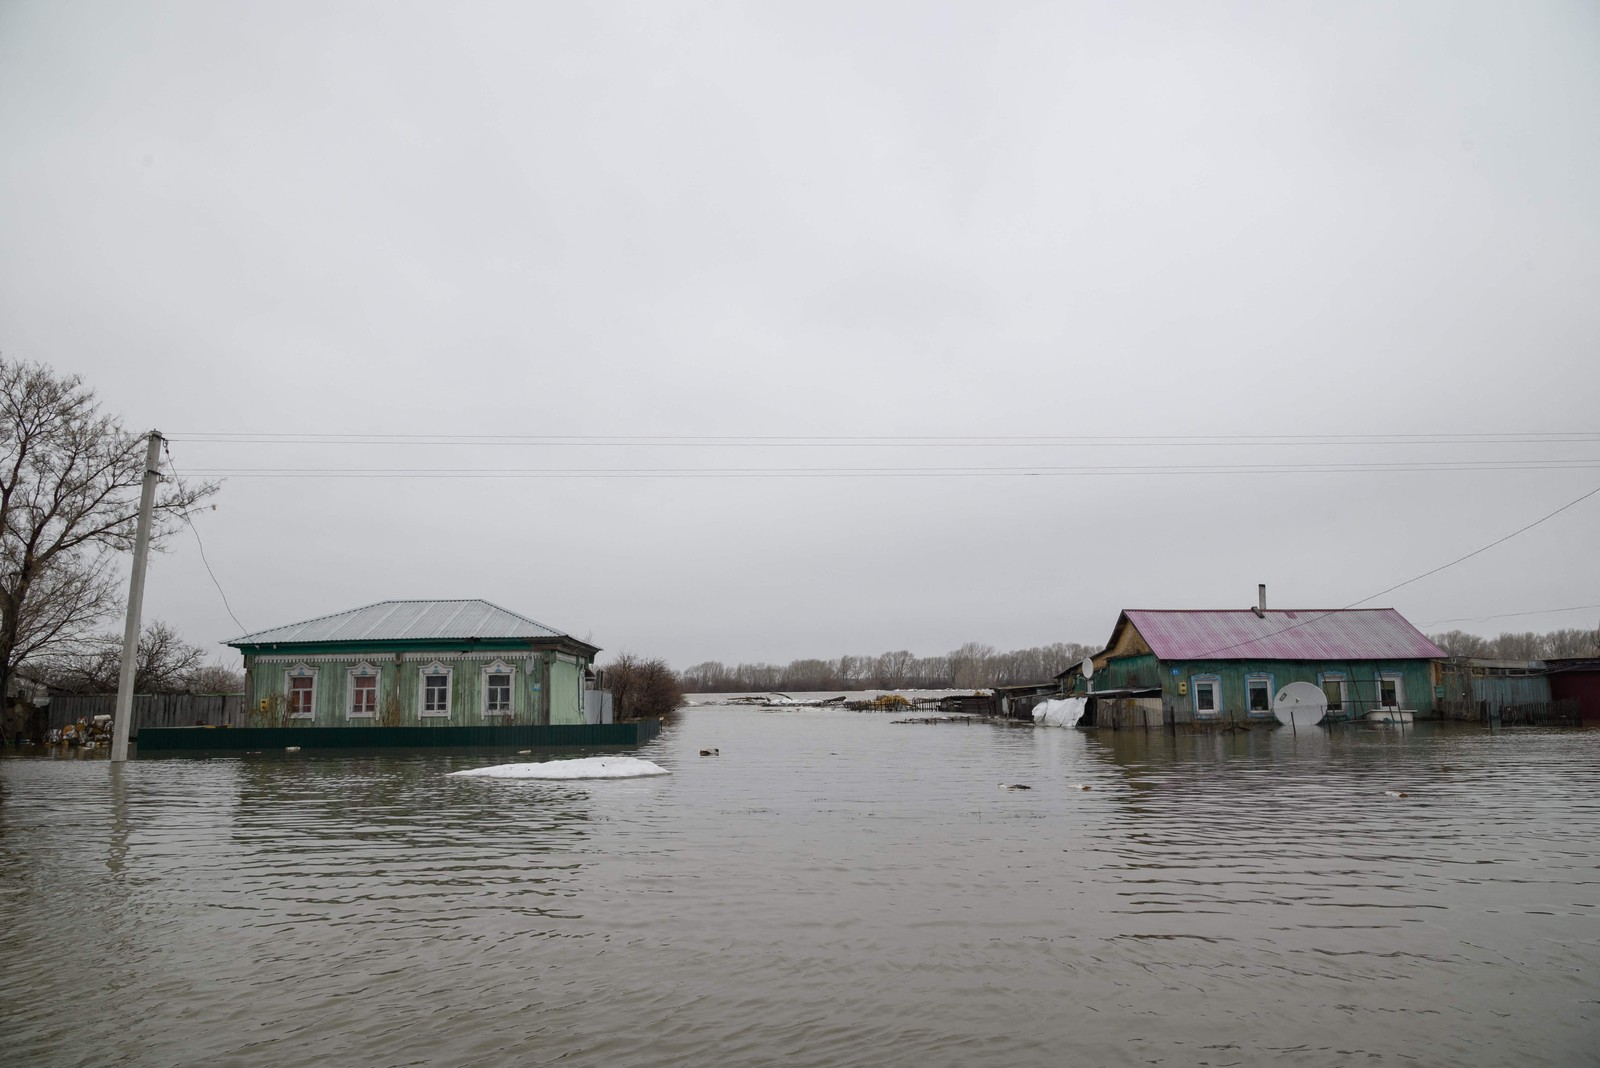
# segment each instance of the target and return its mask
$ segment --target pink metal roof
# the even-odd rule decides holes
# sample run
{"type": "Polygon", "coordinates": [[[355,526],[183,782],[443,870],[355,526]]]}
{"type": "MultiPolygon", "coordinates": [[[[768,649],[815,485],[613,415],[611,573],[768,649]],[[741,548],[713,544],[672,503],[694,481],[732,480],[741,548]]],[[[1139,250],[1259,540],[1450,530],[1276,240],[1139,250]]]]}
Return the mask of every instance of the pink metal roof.
{"type": "Polygon", "coordinates": [[[1167,660],[1231,659],[1308,660],[1443,659],[1447,655],[1393,609],[1379,609],[1309,610],[1268,610],[1263,619],[1252,610],[1125,610],[1125,615],[1159,659],[1167,660]]]}

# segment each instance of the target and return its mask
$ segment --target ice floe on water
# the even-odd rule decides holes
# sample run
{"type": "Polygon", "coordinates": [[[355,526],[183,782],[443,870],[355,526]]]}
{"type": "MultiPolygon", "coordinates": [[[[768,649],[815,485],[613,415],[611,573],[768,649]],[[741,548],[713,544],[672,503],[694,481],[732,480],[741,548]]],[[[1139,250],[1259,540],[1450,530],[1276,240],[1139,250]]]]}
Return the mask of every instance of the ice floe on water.
{"type": "Polygon", "coordinates": [[[450,776],[516,779],[556,780],[589,779],[619,779],[671,774],[668,770],[650,761],[633,757],[621,756],[576,758],[536,762],[507,763],[453,772],[450,776]]]}

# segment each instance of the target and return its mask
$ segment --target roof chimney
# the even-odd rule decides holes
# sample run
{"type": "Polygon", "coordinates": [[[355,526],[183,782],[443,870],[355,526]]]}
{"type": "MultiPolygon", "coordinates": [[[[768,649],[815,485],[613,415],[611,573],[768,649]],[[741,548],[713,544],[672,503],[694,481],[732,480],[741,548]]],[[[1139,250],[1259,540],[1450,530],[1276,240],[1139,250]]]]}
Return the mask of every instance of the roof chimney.
{"type": "Polygon", "coordinates": [[[1257,616],[1264,619],[1266,611],[1266,584],[1258,584],[1258,606],[1254,609],[1257,616]]]}

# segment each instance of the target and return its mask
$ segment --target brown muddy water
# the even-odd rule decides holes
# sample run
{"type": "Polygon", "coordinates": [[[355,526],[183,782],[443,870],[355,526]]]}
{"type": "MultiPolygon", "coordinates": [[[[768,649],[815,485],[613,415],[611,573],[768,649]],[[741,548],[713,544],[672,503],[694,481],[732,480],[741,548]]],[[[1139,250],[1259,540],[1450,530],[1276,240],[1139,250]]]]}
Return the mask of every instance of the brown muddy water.
{"type": "Polygon", "coordinates": [[[664,778],[580,783],[447,779],[445,772],[515,758],[453,751],[139,760],[115,772],[104,761],[0,760],[0,1059],[10,1065],[768,1065],[868,1066],[1169,1065],[1574,1065],[1600,1062],[1600,732],[1355,727],[1180,738],[980,724],[895,725],[887,715],[695,707],[639,754],[673,770],[664,778]]]}

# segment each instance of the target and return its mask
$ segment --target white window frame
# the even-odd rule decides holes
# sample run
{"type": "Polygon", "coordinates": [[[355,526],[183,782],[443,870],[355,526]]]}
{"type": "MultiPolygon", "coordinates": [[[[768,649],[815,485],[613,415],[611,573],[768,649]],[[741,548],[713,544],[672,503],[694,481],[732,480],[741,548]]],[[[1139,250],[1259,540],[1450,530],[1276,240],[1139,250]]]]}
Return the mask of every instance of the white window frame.
{"type": "Polygon", "coordinates": [[[1397,710],[1405,708],[1405,691],[1403,675],[1398,673],[1382,672],[1377,675],[1377,690],[1375,704],[1377,708],[1385,710],[1397,710]],[[1386,682],[1393,682],[1395,690],[1395,703],[1386,705],[1383,700],[1383,687],[1386,682]]]}
{"type": "Polygon", "coordinates": [[[480,674],[480,714],[485,718],[510,718],[515,714],[516,672],[514,666],[499,660],[484,666],[480,674]],[[504,710],[489,710],[489,678],[494,675],[506,675],[509,680],[507,691],[508,705],[504,710]]]}
{"type": "Polygon", "coordinates": [[[419,719],[430,718],[450,718],[453,701],[453,669],[437,660],[419,669],[418,680],[417,707],[419,719]],[[445,675],[445,708],[441,711],[427,709],[428,693],[427,679],[429,675],[445,675]]]}
{"type": "Polygon", "coordinates": [[[1220,716],[1222,711],[1221,690],[1221,678],[1217,675],[1200,675],[1191,677],[1190,683],[1193,711],[1195,717],[1208,718],[1220,716]],[[1201,685],[1209,685],[1212,690],[1212,709],[1200,709],[1199,698],[1201,685]]]}
{"type": "Polygon", "coordinates": [[[1268,672],[1251,672],[1246,674],[1244,682],[1244,706],[1246,715],[1261,717],[1273,715],[1276,693],[1274,676],[1268,672]],[[1264,684],[1266,692],[1266,709],[1255,709],[1251,703],[1251,690],[1255,684],[1264,684]]]}
{"type": "Polygon", "coordinates": [[[347,670],[347,696],[346,707],[347,719],[376,719],[380,698],[381,686],[381,672],[376,666],[363,661],[347,670]],[[356,679],[368,677],[373,678],[373,706],[371,711],[357,711],[355,699],[357,690],[356,679]]]}
{"type": "Polygon", "coordinates": [[[1318,686],[1323,689],[1325,696],[1328,683],[1337,683],[1340,696],[1340,707],[1336,709],[1330,704],[1328,710],[1334,712],[1348,713],[1350,709],[1349,684],[1346,674],[1342,672],[1323,672],[1318,675],[1318,686]]]}
{"type": "Polygon", "coordinates": [[[285,712],[286,718],[299,720],[315,718],[317,691],[317,669],[303,662],[285,670],[284,677],[284,689],[287,705],[285,712]],[[295,691],[291,680],[309,678],[311,683],[309,690],[308,711],[295,711],[294,695],[295,691]]]}

